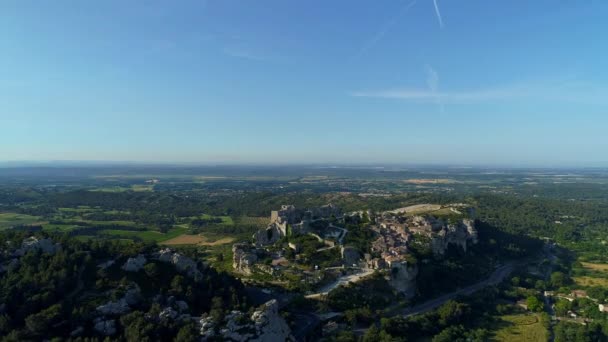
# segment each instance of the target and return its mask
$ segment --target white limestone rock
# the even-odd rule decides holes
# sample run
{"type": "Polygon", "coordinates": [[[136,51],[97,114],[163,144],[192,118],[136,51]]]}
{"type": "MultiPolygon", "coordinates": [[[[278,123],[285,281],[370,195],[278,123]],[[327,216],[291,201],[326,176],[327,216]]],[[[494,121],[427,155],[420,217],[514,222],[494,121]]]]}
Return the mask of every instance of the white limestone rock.
{"type": "Polygon", "coordinates": [[[233,267],[235,271],[243,274],[250,275],[252,274],[253,267],[258,259],[257,255],[254,250],[250,245],[242,243],[234,244],[232,248],[233,254],[233,267]]]}
{"type": "Polygon", "coordinates": [[[202,337],[203,340],[205,340],[212,337],[216,335],[215,330],[216,325],[212,318],[208,316],[204,316],[199,320],[199,324],[200,328],[199,332],[202,337]]]}
{"type": "Polygon", "coordinates": [[[104,315],[120,315],[131,311],[131,306],[137,304],[141,299],[141,294],[139,286],[137,284],[133,284],[126,292],[124,296],[120,300],[116,301],[111,301],[97,307],[96,310],[100,313],[104,315]]]}
{"type": "Polygon", "coordinates": [[[44,239],[40,239],[34,236],[32,236],[23,240],[21,248],[15,251],[15,255],[21,256],[27,253],[28,251],[38,249],[44,253],[53,254],[60,249],[60,244],[54,244],[52,240],[49,238],[44,239]]]}
{"type": "Polygon", "coordinates": [[[431,247],[434,255],[440,257],[444,255],[450,245],[456,245],[465,252],[467,251],[467,247],[471,244],[476,244],[478,241],[478,233],[474,226],[474,221],[466,219],[456,224],[445,225],[432,236],[431,247]]]}
{"type": "Polygon", "coordinates": [[[170,248],[166,248],[159,251],[158,259],[159,261],[172,263],[180,272],[184,273],[188,276],[196,281],[202,280],[202,273],[198,270],[197,265],[195,261],[177,252],[173,252],[170,248]]]}
{"type": "Polygon", "coordinates": [[[170,307],[166,307],[160,312],[158,318],[161,320],[174,320],[178,315],[177,311],[170,307]]]}
{"type": "Polygon", "coordinates": [[[279,315],[278,308],[278,303],[276,299],[273,299],[263,305],[251,315],[251,319],[254,323],[256,331],[256,337],[250,341],[266,342],[279,341],[284,341],[293,340],[290,329],[284,319],[279,315]]]}
{"type": "Polygon", "coordinates": [[[260,307],[249,317],[239,311],[232,311],[226,315],[222,324],[216,324],[209,316],[204,316],[199,320],[201,340],[205,341],[213,337],[219,337],[225,341],[236,341],[240,342],[251,341],[263,342],[286,341],[295,341],[288,326],[284,319],[280,315],[278,311],[278,302],[273,299],[260,307]],[[218,333],[215,332],[219,329],[218,333]]]}
{"type": "Polygon", "coordinates": [[[130,307],[127,302],[124,298],[117,301],[111,301],[97,307],[96,310],[100,313],[104,315],[120,315],[126,313],[130,311],[130,307]]]}
{"type": "Polygon", "coordinates": [[[415,295],[417,287],[416,286],[416,280],[418,273],[418,269],[417,264],[409,264],[407,261],[403,260],[401,261],[389,262],[390,269],[389,284],[395,289],[403,294],[406,298],[411,298],[415,295]]]}
{"type": "Polygon", "coordinates": [[[121,268],[126,271],[131,272],[137,272],[142,269],[145,264],[147,260],[143,254],[139,254],[137,257],[133,258],[129,258],[121,268]]]}

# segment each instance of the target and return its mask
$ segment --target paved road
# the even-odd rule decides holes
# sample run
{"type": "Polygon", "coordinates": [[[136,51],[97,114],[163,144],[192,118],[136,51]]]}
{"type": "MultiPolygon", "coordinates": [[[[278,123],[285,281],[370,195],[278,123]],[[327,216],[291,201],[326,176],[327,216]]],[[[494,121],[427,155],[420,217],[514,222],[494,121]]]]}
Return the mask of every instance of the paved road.
{"type": "Polygon", "coordinates": [[[359,272],[354,274],[342,276],[333,282],[321,288],[318,293],[311,294],[306,296],[306,298],[317,298],[321,296],[326,295],[332,290],[338,287],[338,286],[350,283],[350,282],[355,283],[361,280],[365,277],[375,272],[375,270],[371,269],[364,269],[359,272]]]}
{"type": "Polygon", "coordinates": [[[466,287],[433,299],[413,307],[404,309],[396,313],[396,315],[401,315],[408,317],[428,312],[440,306],[446,302],[459,296],[465,295],[469,295],[491,285],[495,285],[499,283],[513,271],[514,264],[510,263],[496,269],[488,278],[475,284],[466,287]]]}

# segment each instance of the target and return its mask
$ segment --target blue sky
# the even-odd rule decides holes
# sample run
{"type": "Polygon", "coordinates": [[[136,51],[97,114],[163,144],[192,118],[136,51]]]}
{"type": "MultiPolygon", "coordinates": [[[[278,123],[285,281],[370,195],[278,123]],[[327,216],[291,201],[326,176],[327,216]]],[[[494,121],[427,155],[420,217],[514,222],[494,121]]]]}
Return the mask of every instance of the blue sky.
{"type": "Polygon", "coordinates": [[[0,160],[87,160],[237,163],[415,163],[559,166],[608,166],[608,44],[608,1],[474,1],[439,0],[395,1],[212,1],[43,1],[9,0],[0,2],[0,160]]]}

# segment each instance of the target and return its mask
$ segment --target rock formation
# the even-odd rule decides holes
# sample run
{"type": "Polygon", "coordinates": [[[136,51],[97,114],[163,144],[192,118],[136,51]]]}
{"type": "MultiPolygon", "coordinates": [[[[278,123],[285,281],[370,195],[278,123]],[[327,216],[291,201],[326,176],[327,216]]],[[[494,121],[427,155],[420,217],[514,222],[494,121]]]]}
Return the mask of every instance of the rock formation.
{"type": "Polygon", "coordinates": [[[126,292],[124,296],[120,300],[116,301],[111,301],[97,307],[96,310],[100,313],[104,315],[120,315],[131,311],[131,306],[137,304],[141,299],[141,292],[139,287],[137,284],[133,284],[126,292]]]}
{"type": "Polygon", "coordinates": [[[450,245],[455,245],[461,248],[466,253],[468,244],[473,244],[477,243],[477,232],[474,226],[474,221],[466,219],[454,224],[444,225],[439,231],[434,234],[431,243],[433,253],[437,256],[443,256],[450,245]]]}
{"type": "Polygon", "coordinates": [[[278,308],[278,302],[274,299],[266,303],[252,314],[251,319],[254,323],[256,333],[257,337],[251,340],[254,341],[266,342],[277,341],[286,341],[289,339],[293,339],[291,336],[291,332],[285,320],[279,315],[278,308]]]}
{"type": "Polygon", "coordinates": [[[389,268],[390,272],[389,279],[389,284],[398,291],[404,294],[408,299],[414,296],[416,292],[416,278],[418,274],[418,268],[417,264],[408,264],[408,262],[403,260],[397,260],[399,261],[389,262],[389,268]]]}
{"type": "Polygon", "coordinates": [[[203,341],[214,339],[226,341],[237,341],[241,342],[248,341],[264,342],[285,341],[294,341],[294,340],[288,325],[278,311],[278,302],[274,299],[260,306],[250,317],[239,311],[233,311],[226,315],[222,323],[214,322],[212,318],[208,316],[203,316],[199,322],[201,336],[203,341]]]}
{"type": "Polygon", "coordinates": [[[247,244],[241,243],[239,244],[234,244],[232,248],[233,254],[233,267],[235,271],[248,275],[251,275],[252,271],[254,265],[258,259],[255,249],[247,244]]]}
{"type": "Polygon", "coordinates": [[[50,238],[43,239],[39,239],[35,236],[31,236],[23,240],[22,243],[21,248],[15,251],[15,255],[21,256],[27,253],[28,251],[36,249],[40,250],[44,253],[54,254],[61,246],[58,244],[54,244],[50,238]]]}
{"type": "Polygon", "coordinates": [[[158,257],[158,261],[172,263],[176,268],[176,269],[182,273],[185,273],[188,277],[192,278],[196,281],[202,280],[202,273],[198,269],[196,262],[180,253],[174,251],[169,248],[166,248],[159,251],[158,257]]]}
{"type": "Polygon", "coordinates": [[[121,268],[126,271],[131,272],[137,272],[142,269],[146,262],[147,261],[144,255],[140,254],[137,257],[133,258],[129,258],[121,268]]]}
{"type": "Polygon", "coordinates": [[[94,328],[96,331],[105,336],[109,336],[114,335],[117,331],[115,323],[115,320],[106,320],[98,319],[93,323],[95,323],[94,328]]]}

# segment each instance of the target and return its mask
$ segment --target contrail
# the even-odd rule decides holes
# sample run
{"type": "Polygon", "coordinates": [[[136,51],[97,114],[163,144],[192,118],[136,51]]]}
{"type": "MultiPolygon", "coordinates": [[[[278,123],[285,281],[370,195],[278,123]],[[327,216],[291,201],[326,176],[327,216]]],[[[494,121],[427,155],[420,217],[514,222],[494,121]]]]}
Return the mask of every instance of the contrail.
{"type": "Polygon", "coordinates": [[[438,7],[437,0],[433,0],[435,10],[438,20],[440,28],[443,28],[444,25],[443,24],[442,18],[438,7]]]}
{"type": "Polygon", "coordinates": [[[414,0],[404,6],[397,14],[384,24],[374,37],[367,42],[359,51],[354,57],[360,56],[373,47],[377,42],[381,40],[384,36],[391,28],[393,26],[397,23],[398,19],[408,11],[416,2],[416,0],[414,0]]]}

